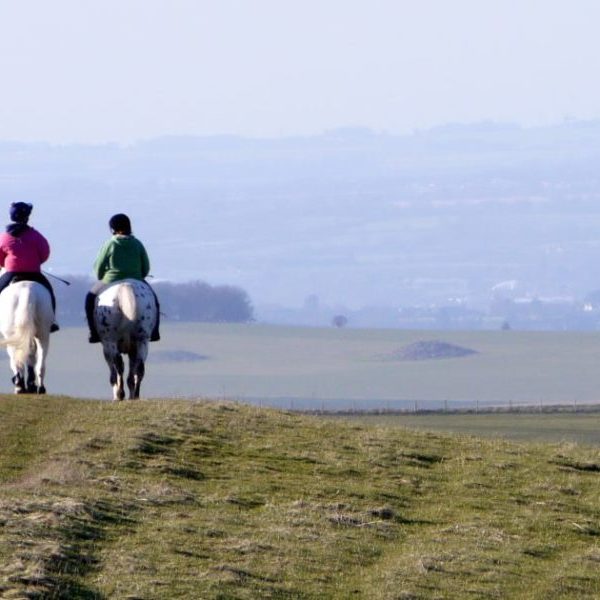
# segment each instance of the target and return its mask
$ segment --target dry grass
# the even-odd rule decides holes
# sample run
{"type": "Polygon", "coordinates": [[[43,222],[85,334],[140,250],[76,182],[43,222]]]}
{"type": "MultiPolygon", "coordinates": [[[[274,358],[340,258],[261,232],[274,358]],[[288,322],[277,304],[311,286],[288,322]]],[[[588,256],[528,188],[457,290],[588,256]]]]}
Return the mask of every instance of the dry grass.
{"type": "Polygon", "coordinates": [[[45,399],[4,397],[0,399],[0,483],[0,596],[10,598],[375,598],[591,598],[600,595],[600,454],[597,449],[569,445],[534,445],[334,422],[239,405],[205,402],[150,401],[114,404],[49,397],[45,399]]]}

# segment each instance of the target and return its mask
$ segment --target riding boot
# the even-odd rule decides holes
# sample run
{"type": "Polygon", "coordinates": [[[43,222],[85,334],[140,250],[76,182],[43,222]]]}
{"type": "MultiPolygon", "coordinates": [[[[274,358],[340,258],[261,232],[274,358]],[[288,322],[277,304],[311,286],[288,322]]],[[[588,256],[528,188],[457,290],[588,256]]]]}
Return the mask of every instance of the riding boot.
{"type": "Polygon", "coordinates": [[[50,328],[50,333],[54,332],[59,331],[60,327],[56,321],[56,299],[52,288],[49,283],[47,288],[49,291],[51,296],[51,300],[53,312],[54,316],[52,324],[50,328]]]}
{"type": "Polygon", "coordinates": [[[89,343],[100,343],[100,338],[95,325],[94,320],[94,311],[95,307],[96,295],[90,292],[86,295],[85,304],[85,309],[86,317],[89,329],[89,343]]]}
{"type": "Polygon", "coordinates": [[[50,328],[50,333],[52,333],[60,330],[60,328],[57,322],[56,321],[56,311],[55,307],[53,307],[54,311],[54,318],[50,328]]]}

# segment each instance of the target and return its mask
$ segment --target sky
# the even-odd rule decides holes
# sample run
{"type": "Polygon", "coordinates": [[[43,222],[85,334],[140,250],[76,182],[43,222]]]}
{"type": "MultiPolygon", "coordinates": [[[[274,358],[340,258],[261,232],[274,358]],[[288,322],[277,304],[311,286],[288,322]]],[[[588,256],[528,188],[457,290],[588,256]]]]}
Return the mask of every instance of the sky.
{"type": "Polygon", "coordinates": [[[0,140],[43,141],[54,143],[127,143],[164,135],[209,135],[230,134],[257,137],[312,135],[340,127],[364,127],[391,133],[405,133],[450,122],[509,121],[528,126],[544,125],[568,119],[600,119],[600,82],[595,69],[600,50],[600,2],[593,0],[263,0],[0,0],[0,140]]]}

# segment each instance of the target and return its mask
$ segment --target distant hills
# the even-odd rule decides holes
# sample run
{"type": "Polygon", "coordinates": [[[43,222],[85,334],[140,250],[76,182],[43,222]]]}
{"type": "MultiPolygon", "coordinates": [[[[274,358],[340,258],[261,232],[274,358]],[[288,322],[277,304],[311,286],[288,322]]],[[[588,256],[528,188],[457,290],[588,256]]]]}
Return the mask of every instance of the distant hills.
{"type": "Polygon", "coordinates": [[[154,276],[160,279],[197,280],[242,286],[257,305],[301,306],[307,296],[316,295],[322,303],[344,307],[460,304],[479,308],[490,301],[491,289],[501,281],[518,280],[527,296],[582,297],[600,286],[596,265],[600,262],[600,121],[574,122],[541,128],[522,128],[509,124],[448,125],[400,137],[361,129],[332,130],[319,136],[260,140],[234,137],[170,137],[141,141],[133,145],[65,146],[0,141],[0,193],[6,205],[17,199],[35,203],[33,224],[49,236],[54,249],[50,267],[57,273],[88,274],[99,244],[108,236],[107,221],[112,212],[125,211],[132,215],[135,231],[150,250],[154,276]]]}

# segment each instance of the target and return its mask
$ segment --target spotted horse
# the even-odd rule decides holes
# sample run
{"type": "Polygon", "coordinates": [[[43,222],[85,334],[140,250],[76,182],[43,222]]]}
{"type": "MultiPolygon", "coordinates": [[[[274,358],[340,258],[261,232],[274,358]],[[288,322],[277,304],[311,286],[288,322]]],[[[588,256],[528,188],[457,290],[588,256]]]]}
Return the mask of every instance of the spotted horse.
{"type": "Polygon", "coordinates": [[[113,390],[113,400],[121,400],[125,399],[124,382],[124,373],[125,367],[122,355],[126,354],[129,358],[129,370],[127,381],[130,399],[138,399],[140,395],[140,386],[145,373],[145,365],[150,337],[157,318],[157,310],[153,294],[146,282],[132,279],[125,279],[111,285],[98,295],[94,311],[95,324],[102,344],[104,357],[110,369],[110,380],[113,390]]]}

